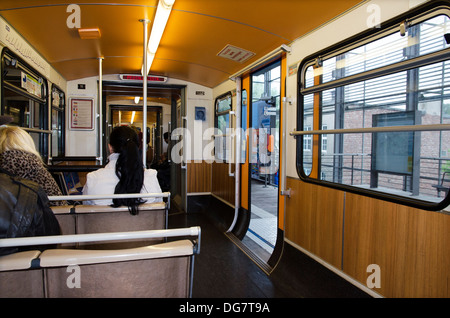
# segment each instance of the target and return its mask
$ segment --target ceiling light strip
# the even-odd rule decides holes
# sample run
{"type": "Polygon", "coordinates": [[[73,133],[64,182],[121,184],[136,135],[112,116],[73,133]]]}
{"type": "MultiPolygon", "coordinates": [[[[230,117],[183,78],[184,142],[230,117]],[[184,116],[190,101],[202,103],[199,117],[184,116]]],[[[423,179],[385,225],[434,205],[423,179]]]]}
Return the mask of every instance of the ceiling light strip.
{"type": "MultiPolygon", "coordinates": [[[[157,7],[155,18],[153,23],[151,32],[148,44],[147,55],[147,65],[145,74],[149,73],[151,66],[157,50],[169,17],[175,0],[160,0],[157,7]]],[[[144,71],[144,65],[142,69],[144,71]]]]}

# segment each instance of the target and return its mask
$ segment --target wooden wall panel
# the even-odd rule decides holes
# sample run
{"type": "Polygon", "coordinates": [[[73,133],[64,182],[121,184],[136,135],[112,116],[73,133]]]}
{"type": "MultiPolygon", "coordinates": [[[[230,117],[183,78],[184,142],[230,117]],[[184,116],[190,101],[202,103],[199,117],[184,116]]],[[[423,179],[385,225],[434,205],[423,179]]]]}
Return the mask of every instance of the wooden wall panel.
{"type": "MultiPolygon", "coordinates": [[[[235,181],[234,177],[230,177],[228,173],[229,168],[227,163],[220,163],[212,162],[212,193],[233,205],[235,200],[235,181]]],[[[234,171],[234,164],[231,170],[234,171]]]]}
{"type": "Polygon", "coordinates": [[[342,225],[343,215],[344,193],[336,190],[302,182],[289,178],[287,180],[287,187],[291,189],[291,197],[286,200],[286,238],[316,255],[337,268],[341,268],[342,250],[342,225]]]}
{"type": "Polygon", "coordinates": [[[287,186],[291,189],[291,197],[286,200],[286,238],[314,254],[364,285],[372,272],[367,272],[368,265],[375,264],[380,266],[381,287],[372,289],[385,297],[450,297],[450,215],[437,212],[426,211],[312,184],[305,183],[297,179],[288,178],[287,186]]]}
{"type": "Polygon", "coordinates": [[[376,264],[380,266],[381,287],[375,290],[387,297],[449,297],[450,269],[450,216],[442,213],[425,211],[384,201],[347,193],[345,208],[344,271],[365,285],[368,276],[367,269],[368,264],[376,264]]]}
{"type": "Polygon", "coordinates": [[[187,164],[187,193],[211,192],[212,188],[211,187],[211,168],[212,170],[211,164],[204,161],[199,163],[195,162],[191,162],[187,164]]]}

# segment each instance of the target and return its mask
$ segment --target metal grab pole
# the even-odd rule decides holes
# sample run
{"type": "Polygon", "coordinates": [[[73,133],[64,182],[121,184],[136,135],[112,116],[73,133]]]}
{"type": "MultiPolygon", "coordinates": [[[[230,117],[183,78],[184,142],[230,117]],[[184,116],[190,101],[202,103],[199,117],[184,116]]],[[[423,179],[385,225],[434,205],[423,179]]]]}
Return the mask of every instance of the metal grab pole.
{"type": "Polygon", "coordinates": [[[148,28],[147,26],[150,21],[151,20],[145,19],[138,20],[143,23],[144,29],[144,39],[143,62],[143,116],[142,131],[143,139],[142,150],[143,164],[145,168],[146,166],[147,139],[146,129],[147,125],[147,87],[148,83],[147,72],[147,67],[148,59],[147,61],[148,41],[148,28]]]}
{"type": "MultiPolygon", "coordinates": [[[[235,170],[234,174],[235,180],[235,211],[233,220],[227,232],[231,232],[235,226],[238,218],[239,213],[240,201],[240,174],[241,152],[241,142],[242,138],[241,131],[241,81],[242,81],[241,77],[235,77],[236,87],[236,106],[234,111],[235,123],[235,170]]],[[[230,119],[230,126],[231,124],[231,117],[230,119]]]]}
{"type": "Polygon", "coordinates": [[[281,153],[282,159],[280,173],[281,195],[290,197],[290,189],[287,189],[286,185],[287,183],[287,172],[286,174],[287,169],[286,148],[287,125],[287,109],[288,99],[287,97],[283,97],[282,102],[281,116],[282,120],[282,155],[281,153]]]}
{"type": "Polygon", "coordinates": [[[102,62],[104,58],[105,57],[100,57],[98,58],[99,62],[99,79],[98,94],[99,114],[99,139],[98,143],[99,147],[99,150],[98,155],[99,153],[98,159],[102,164],[103,162],[103,122],[102,103],[103,105],[102,98],[102,62]]]}

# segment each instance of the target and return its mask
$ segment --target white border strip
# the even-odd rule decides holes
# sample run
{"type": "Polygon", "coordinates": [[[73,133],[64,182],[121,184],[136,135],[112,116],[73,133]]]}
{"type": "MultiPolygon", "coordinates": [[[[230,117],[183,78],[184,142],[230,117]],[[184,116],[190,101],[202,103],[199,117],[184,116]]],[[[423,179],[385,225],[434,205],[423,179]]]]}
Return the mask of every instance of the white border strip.
{"type": "Polygon", "coordinates": [[[188,193],[185,195],[190,196],[199,196],[210,195],[213,193],[209,192],[192,192],[188,193]]]}

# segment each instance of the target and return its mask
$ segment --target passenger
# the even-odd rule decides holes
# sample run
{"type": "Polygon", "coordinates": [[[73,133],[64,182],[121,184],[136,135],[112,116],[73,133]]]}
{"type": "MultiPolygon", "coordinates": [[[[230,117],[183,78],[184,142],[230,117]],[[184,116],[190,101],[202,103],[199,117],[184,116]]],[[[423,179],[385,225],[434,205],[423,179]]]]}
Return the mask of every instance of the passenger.
{"type": "MultiPolygon", "coordinates": [[[[8,238],[38,236],[61,235],[61,230],[58,221],[50,208],[48,199],[44,190],[40,185],[33,181],[14,176],[7,171],[0,169],[0,238],[8,238]]],[[[56,245],[35,246],[15,247],[4,247],[0,248],[0,255],[5,255],[21,251],[33,249],[43,250],[47,248],[56,248],[56,245]]]]}
{"type": "MultiPolygon", "coordinates": [[[[170,164],[168,154],[167,152],[164,152],[161,156],[159,161],[153,164],[153,168],[158,171],[157,172],[157,177],[162,190],[162,191],[166,192],[170,191],[170,164]]],[[[165,143],[169,146],[169,137],[168,132],[165,132],[163,136],[164,138],[165,143]]]]}
{"type": "MultiPolygon", "coordinates": [[[[55,216],[49,206],[49,202],[46,193],[38,183],[12,175],[8,172],[0,169],[0,238],[9,238],[39,236],[57,235],[61,234],[60,226],[55,216]]],[[[48,246],[12,247],[10,248],[6,247],[0,248],[0,255],[4,255],[30,249],[37,249],[54,248],[55,245],[48,246]]]]}
{"type": "Polygon", "coordinates": [[[166,192],[170,191],[170,164],[168,160],[167,153],[163,153],[157,169],[157,175],[158,181],[161,187],[162,191],[166,192]]]}
{"type": "MultiPolygon", "coordinates": [[[[13,175],[36,182],[42,187],[48,196],[61,196],[62,193],[55,180],[45,166],[40,155],[37,151],[32,137],[24,130],[17,126],[0,126],[0,167],[13,175]]],[[[52,201],[49,205],[65,205],[66,201],[52,201]]]]}
{"type": "MultiPolygon", "coordinates": [[[[114,127],[110,136],[109,145],[110,156],[108,157],[109,162],[105,167],[93,172],[87,173],[86,183],[83,189],[83,194],[88,195],[115,194],[138,193],[161,193],[161,189],[157,179],[157,174],[155,170],[149,169],[145,169],[139,149],[139,141],[137,133],[131,128],[126,126],[114,127]]],[[[138,214],[138,206],[145,202],[153,202],[162,201],[162,198],[128,198],[124,199],[105,199],[86,201],[83,204],[112,205],[113,207],[124,206],[128,206],[130,213],[134,215],[138,214]]]]}

